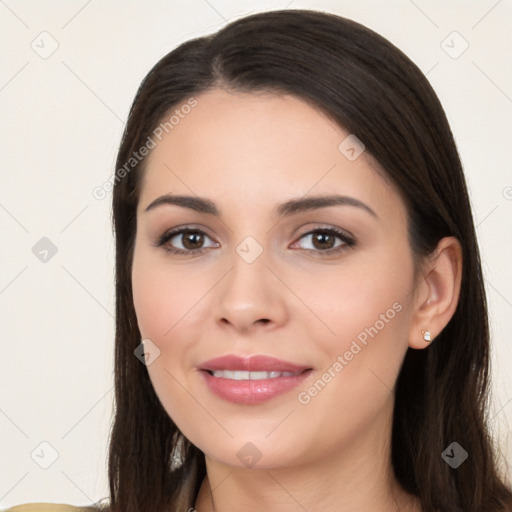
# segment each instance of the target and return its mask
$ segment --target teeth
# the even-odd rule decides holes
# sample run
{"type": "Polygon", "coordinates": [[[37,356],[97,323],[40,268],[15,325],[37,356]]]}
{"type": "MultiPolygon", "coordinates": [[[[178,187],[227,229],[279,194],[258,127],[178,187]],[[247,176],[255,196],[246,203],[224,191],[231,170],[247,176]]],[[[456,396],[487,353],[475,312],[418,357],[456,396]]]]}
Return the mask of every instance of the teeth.
{"type": "Polygon", "coordinates": [[[259,380],[273,378],[284,377],[288,377],[298,375],[302,372],[293,373],[291,372],[287,372],[271,371],[272,372],[259,371],[255,372],[243,371],[215,370],[213,372],[213,376],[235,380],[259,380]]]}

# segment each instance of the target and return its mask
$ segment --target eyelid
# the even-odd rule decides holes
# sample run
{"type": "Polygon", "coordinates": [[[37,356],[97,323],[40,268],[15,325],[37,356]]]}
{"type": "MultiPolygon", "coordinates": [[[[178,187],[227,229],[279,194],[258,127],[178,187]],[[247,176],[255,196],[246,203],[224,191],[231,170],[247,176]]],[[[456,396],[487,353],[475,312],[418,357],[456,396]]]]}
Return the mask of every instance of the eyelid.
{"type": "MultiPolygon", "coordinates": [[[[185,225],[181,226],[167,230],[152,244],[157,247],[158,247],[163,245],[171,239],[178,235],[182,234],[186,232],[196,232],[204,235],[213,240],[213,238],[206,232],[205,228],[192,225],[185,225]]],[[[186,251],[192,254],[194,251],[186,251]]],[[[200,249],[195,252],[201,251],[200,249]]]]}
{"type": "Polygon", "coordinates": [[[208,235],[207,228],[202,225],[198,224],[182,224],[184,225],[179,225],[172,228],[166,229],[163,232],[158,238],[159,241],[171,234],[176,234],[183,231],[196,231],[204,233],[208,235]]]}
{"type": "Polygon", "coordinates": [[[305,235],[310,234],[317,231],[331,231],[348,239],[355,240],[355,236],[347,230],[330,225],[321,223],[315,224],[311,227],[310,227],[299,233],[298,238],[300,238],[305,235]]]}
{"type": "MultiPolygon", "coordinates": [[[[321,224],[317,224],[303,231],[298,235],[296,241],[291,245],[294,245],[306,236],[314,234],[316,232],[326,232],[340,239],[344,243],[333,248],[324,250],[302,249],[302,250],[315,253],[321,256],[333,255],[350,248],[356,244],[356,238],[349,231],[329,225],[321,224]]],[[[191,225],[187,225],[178,227],[165,231],[163,235],[159,237],[153,245],[157,247],[164,246],[168,241],[177,236],[187,232],[193,232],[202,234],[213,240],[213,238],[206,232],[204,228],[191,225]]],[[[187,250],[176,248],[167,248],[167,252],[181,255],[194,255],[202,253],[211,247],[204,247],[199,249],[187,250]]]]}
{"type": "Polygon", "coordinates": [[[292,244],[294,245],[306,236],[311,235],[317,232],[325,232],[340,239],[343,243],[333,248],[322,251],[321,250],[303,249],[303,250],[317,254],[321,256],[325,256],[334,255],[344,251],[356,245],[356,238],[349,232],[343,229],[329,225],[317,224],[300,233],[298,236],[297,241],[292,244]]]}

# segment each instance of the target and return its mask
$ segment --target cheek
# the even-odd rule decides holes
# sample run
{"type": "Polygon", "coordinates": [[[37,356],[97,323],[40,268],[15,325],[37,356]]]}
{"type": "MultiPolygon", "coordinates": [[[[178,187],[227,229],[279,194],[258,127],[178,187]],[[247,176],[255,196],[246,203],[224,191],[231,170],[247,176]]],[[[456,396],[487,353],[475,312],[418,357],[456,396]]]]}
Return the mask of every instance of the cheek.
{"type": "Polygon", "coordinates": [[[174,310],[174,295],[167,293],[167,283],[163,281],[153,267],[144,263],[144,257],[139,257],[135,254],[132,275],[133,299],[138,323],[141,334],[143,338],[148,338],[156,342],[170,327],[169,323],[170,319],[169,312],[174,310]]]}
{"type": "Polygon", "coordinates": [[[158,257],[135,250],[132,274],[133,298],[139,328],[143,337],[152,339],[158,344],[165,344],[167,340],[171,339],[176,330],[182,329],[193,317],[194,306],[206,292],[204,280],[194,278],[194,274],[189,268],[171,267],[158,257]]]}
{"type": "MultiPolygon", "coordinates": [[[[412,281],[412,263],[407,257],[407,249],[402,252],[389,250],[365,254],[364,257],[354,254],[345,264],[325,270],[323,274],[312,277],[305,274],[298,282],[297,295],[306,298],[305,304],[315,315],[308,315],[310,327],[309,338],[317,341],[332,358],[350,349],[353,340],[360,340],[363,346],[369,346],[368,340],[374,339],[387,340],[392,344],[401,343],[403,337],[397,334],[405,332],[404,327],[407,323],[406,311],[410,302],[409,294],[412,281]]],[[[380,342],[380,351],[385,352],[386,347],[380,342]]]]}
{"type": "Polygon", "coordinates": [[[138,325],[143,339],[150,339],[160,350],[159,356],[146,368],[156,393],[170,417],[180,426],[188,423],[198,415],[197,423],[201,424],[200,412],[191,407],[189,394],[184,391],[183,384],[186,380],[187,356],[188,350],[193,343],[193,329],[194,317],[200,309],[197,304],[201,294],[200,280],[191,280],[189,270],[170,269],[164,262],[155,262],[155,256],[135,248],[132,275],[133,299],[138,325]]]}
{"type": "Polygon", "coordinates": [[[410,316],[410,302],[409,295],[412,278],[412,266],[405,257],[391,254],[373,258],[373,264],[352,265],[349,272],[334,275],[322,288],[323,292],[310,295],[311,307],[334,334],[325,329],[320,332],[318,320],[312,324],[307,336],[314,341],[315,349],[324,353],[323,366],[317,373],[316,379],[307,387],[298,390],[297,398],[303,413],[314,429],[324,429],[327,450],[328,440],[341,435],[346,440],[377,419],[392,398],[392,393],[407,347],[407,329],[410,316]],[[321,336],[318,332],[327,333],[321,336]]]}
{"type": "Polygon", "coordinates": [[[407,334],[410,317],[410,289],[413,278],[412,262],[407,258],[408,250],[383,252],[371,255],[371,261],[359,260],[337,274],[333,273],[330,280],[326,280],[321,293],[309,283],[304,283],[304,289],[317,290],[315,294],[309,296],[311,308],[331,330],[323,329],[324,335],[319,337],[318,321],[310,326],[308,338],[315,340],[314,345],[325,354],[324,363],[313,388],[303,389],[299,401],[304,404],[309,403],[317,416],[327,420],[324,416],[325,411],[342,421],[346,411],[359,411],[359,418],[353,418],[354,422],[369,421],[389,398],[389,394],[393,388],[408,346],[407,334]],[[332,403],[338,404],[334,413],[332,403]]]}

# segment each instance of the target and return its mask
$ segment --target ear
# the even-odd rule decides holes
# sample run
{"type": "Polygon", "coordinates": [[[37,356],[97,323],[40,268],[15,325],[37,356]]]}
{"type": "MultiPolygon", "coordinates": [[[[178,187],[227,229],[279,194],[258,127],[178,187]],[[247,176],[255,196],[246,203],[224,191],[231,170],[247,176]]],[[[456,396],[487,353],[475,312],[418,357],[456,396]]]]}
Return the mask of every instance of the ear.
{"type": "Polygon", "coordinates": [[[440,240],[431,258],[418,278],[417,288],[415,292],[414,309],[409,334],[409,347],[416,349],[422,349],[428,347],[450,321],[456,309],[459,297],[462,274],[462,247],[457,238],[450,236],[440,240]],[[430,341],[425,340],[422,331],[430,331],[430,341]]]}

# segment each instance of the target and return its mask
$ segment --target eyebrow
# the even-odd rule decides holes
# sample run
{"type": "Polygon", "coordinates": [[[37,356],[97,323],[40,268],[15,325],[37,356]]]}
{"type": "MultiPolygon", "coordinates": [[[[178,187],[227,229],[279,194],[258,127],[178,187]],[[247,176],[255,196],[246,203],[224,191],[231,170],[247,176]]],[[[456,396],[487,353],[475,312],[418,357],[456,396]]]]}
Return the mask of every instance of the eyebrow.
{"type": "MultiPolygon", "coordinates": [[[[372,215],[373,217],[378,218],[374,210],[360,200],[353,197],[341,195],[331,195],[327,196],[312,196],[293,199],[279,205],[274,209],[274,213],[281,218],[304,212],[332,206],[351,206],[360,208],[372,215]]],[[[208,199],[195,196],[173,195],[168,194],[158,197],[145,208],[144,213],[163,205],[175,205],[193,210],[197,212],[213,215],[217,217],[221,216],[220,211],[214,202],[208,199]]]]}

